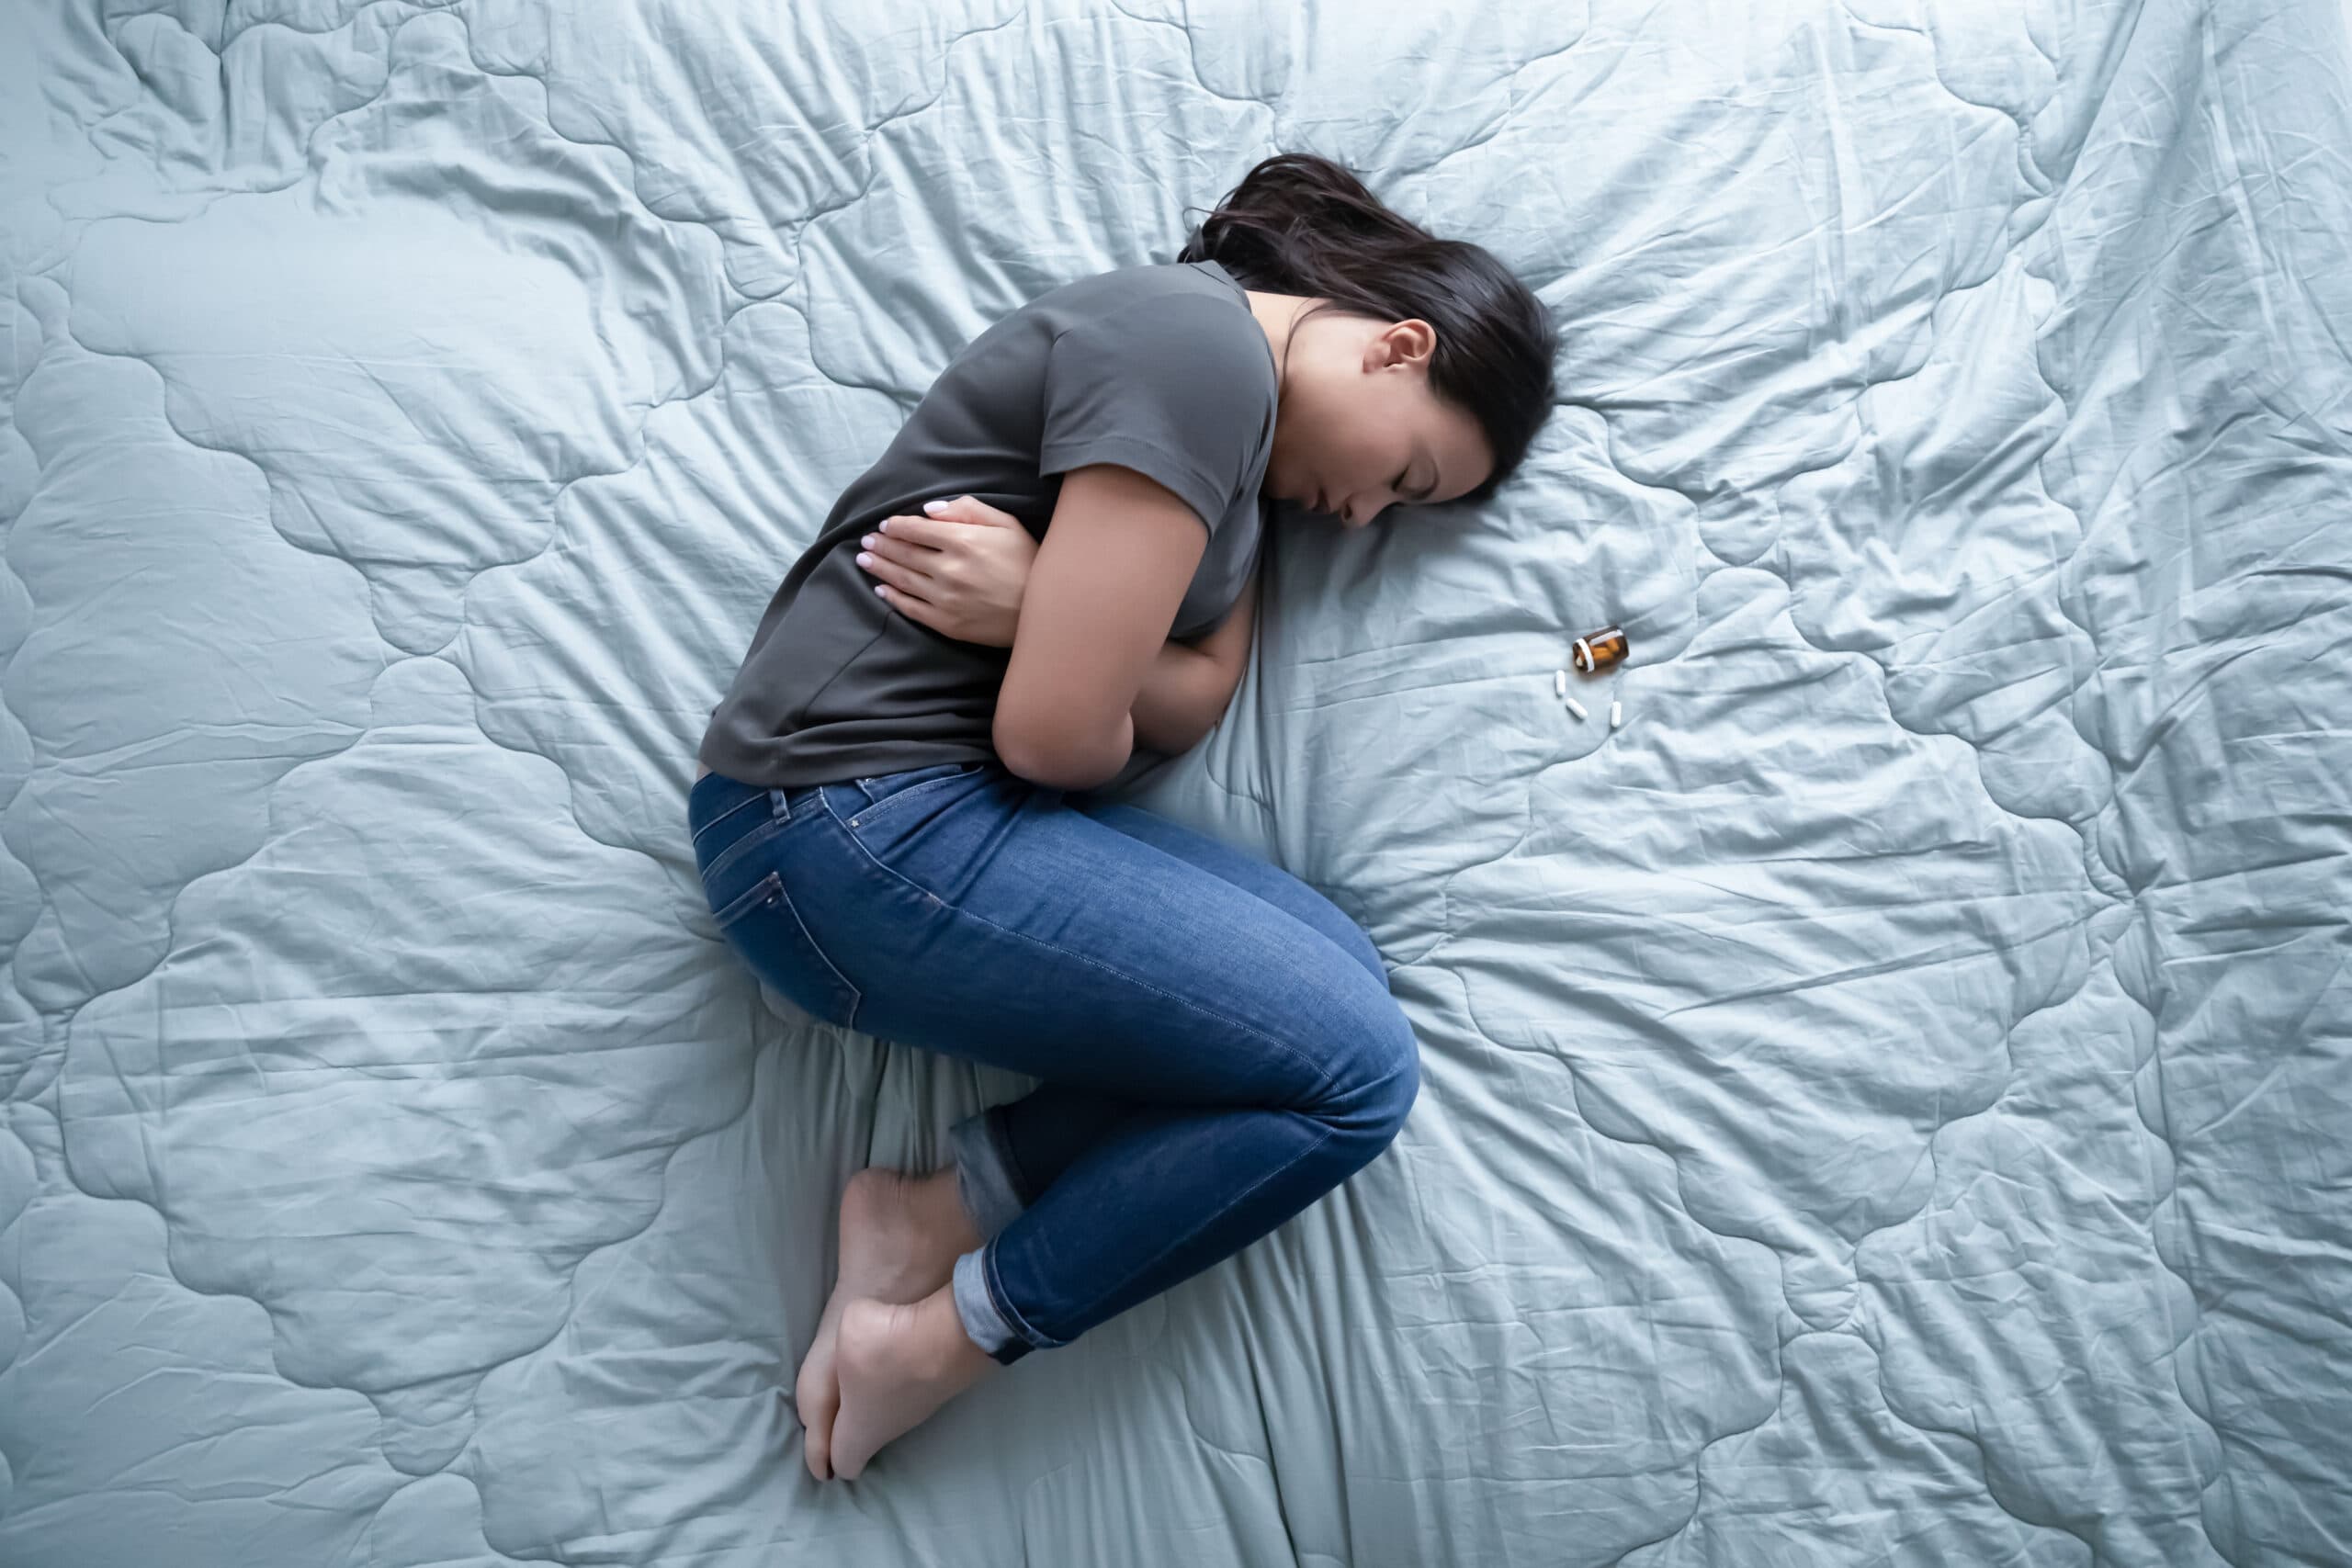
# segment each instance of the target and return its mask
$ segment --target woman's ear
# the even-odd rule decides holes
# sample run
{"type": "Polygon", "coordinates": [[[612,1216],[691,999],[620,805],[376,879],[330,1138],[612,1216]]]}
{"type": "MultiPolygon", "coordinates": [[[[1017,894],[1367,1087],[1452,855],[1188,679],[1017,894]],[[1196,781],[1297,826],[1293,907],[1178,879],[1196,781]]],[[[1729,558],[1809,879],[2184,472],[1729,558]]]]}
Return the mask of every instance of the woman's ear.
{"type": "Polygon", "coordinates": [[[1435,331],[1424,320],[1412,319],[1390,324],[1367,340],[1363,367],[1367,374],[1392,368],[1408,368],[1416,365],[1425,365],[1435,344],[1435,331]]]}
{"type": "Polygon", "coordinates": [[[1401,361],[1426,361],[1433,351],[1436,339],[1433,327],[1425,321],[1417,318],[1393,324],[1389,334],[1396,346],[1396,357],[1401,361]]]}

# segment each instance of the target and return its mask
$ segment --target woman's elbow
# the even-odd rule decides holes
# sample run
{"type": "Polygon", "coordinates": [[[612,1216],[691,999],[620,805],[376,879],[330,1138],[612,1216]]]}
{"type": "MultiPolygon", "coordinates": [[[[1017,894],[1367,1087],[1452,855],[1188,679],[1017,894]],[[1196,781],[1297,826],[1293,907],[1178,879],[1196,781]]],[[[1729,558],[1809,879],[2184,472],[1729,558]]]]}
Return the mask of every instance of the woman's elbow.
{"type": "Polygon", "coordinates": [[[1041,786],[1074,793],[1091,788],[1117,775],[1132,755],[1134,739],[1131,716],[1123,724],[1115,744],[1080,745],[1063,739],[1044,744],[998,725],[992,734],[992,743],[1004,768],[1017,776],[1041,786]]]}

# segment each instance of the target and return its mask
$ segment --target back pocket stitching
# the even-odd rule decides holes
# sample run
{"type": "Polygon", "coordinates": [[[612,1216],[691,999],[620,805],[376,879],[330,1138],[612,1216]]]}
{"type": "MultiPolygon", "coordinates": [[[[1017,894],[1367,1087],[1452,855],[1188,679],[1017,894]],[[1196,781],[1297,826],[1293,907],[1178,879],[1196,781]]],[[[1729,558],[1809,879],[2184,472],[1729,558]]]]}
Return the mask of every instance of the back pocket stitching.
{"type": "Polygon", "coordinates": [[[715,924],[722,931],[733,923],[752,908],[764,901],[772,894],[780,893],[782,889],[779,873],[772,871],[717,912],[714,917],[715,924]]]}
{"type": "Polygon", "coordinates": [[[712,829],[741,811],[760,804],[764,795],[765,795],[749,796],[709,819],[692,834],[690,843],[698,846],[703,838],[712,829]]]}
{"type": "Polygon", "coordinates": [[[747,852],[792,824],[785,818],[774,817],[748,829],[726,847],[701,874],[707,887],[712,886],[747,852]]]}
{"type": "Polygon", "coordinates": [[[757,908],[772,902],[780,903],[791,917],[809,952],[849,997],[849,1005],[840,1027],[854,1029],[863,998],[862,990],[836,967],[807,927],[783,886],[779,873],[773,870],[714,916],[716,926],[722,933],[757,908]]]}
{"type": "Polygon", "coordinates": [[[918,795],[936,785],[954,782],[972,776],[984,764],[974,762],[963,772],[924,781],[888,795],[854,812],[847,825],[853,828],[864,826],[901,801],[918,795]]]}

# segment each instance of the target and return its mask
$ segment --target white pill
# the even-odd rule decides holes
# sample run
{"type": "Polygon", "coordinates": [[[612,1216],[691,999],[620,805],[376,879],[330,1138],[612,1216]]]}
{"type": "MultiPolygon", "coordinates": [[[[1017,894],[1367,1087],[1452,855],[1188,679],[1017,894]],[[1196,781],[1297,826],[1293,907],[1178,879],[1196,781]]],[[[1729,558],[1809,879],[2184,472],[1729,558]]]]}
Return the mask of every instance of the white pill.
{"type": "Polygon", "coordinates": [[[1588,716],[1586,709],[1574,697],[1566,697],[1566,703],[1569,709],[1574,712],[1579,720],[1583,720],[1588,716]]]}
{"type": "Polygon", "coordinates": [[[1565,670],[1555,670],[1555,694],[1565,696],[1566,692],[1566,673],[1565,670]]]}
{"type": "Polygon", "coordinates": [[[1612,730],[1619,728],[1622,722],[1622,703],[1613,700],[1611,705],[1611,712],[1610,722],[1612,730]]]}

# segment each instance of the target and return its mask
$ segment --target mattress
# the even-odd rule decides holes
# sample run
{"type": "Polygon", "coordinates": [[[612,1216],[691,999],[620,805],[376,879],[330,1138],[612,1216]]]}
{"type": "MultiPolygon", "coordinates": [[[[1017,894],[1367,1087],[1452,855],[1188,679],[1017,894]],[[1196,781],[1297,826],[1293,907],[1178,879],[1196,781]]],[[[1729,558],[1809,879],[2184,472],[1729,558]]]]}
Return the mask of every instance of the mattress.
{"type": "Polygon", "coordinates": [[[679,0],[21,0],[0,17],[0,1561],[17,1568],[153,1564],[2342,1564],[2352,1560],[2352,1005],[2346,944],[2352,544],[2352,49],[2334,2],[1256,5],[1230,0],[726,6],[679,0]],[[1089,272],[1173,257],[1190,224],[1263,155],[1332,155],[1416,222],[1487,246],[1537,288],[1561,325],[1560,403],[1521,476],[1486,508],[1396,511],[1353,536],[1286,508],[1270,528],[1258,645],[1223,723],[1126,796],[1285,865],[1364,924],[1422,1043],[1422,1097],[1383,1158],[1250,1249],[950,1404],[848,1483],[810,1479],[787,1393],[832,1280],[836,1196],[861,1167],[936,1168],[949,1122],[1030,1081],[818,1023],[761,990],[716,940],[685,840],[692,750],[774,584],[961,344],[1029,297],[1089,272]],[[1633,641],[1622,668],[1553,691],[1576,635],[1618,623],[1633,641]]]}

